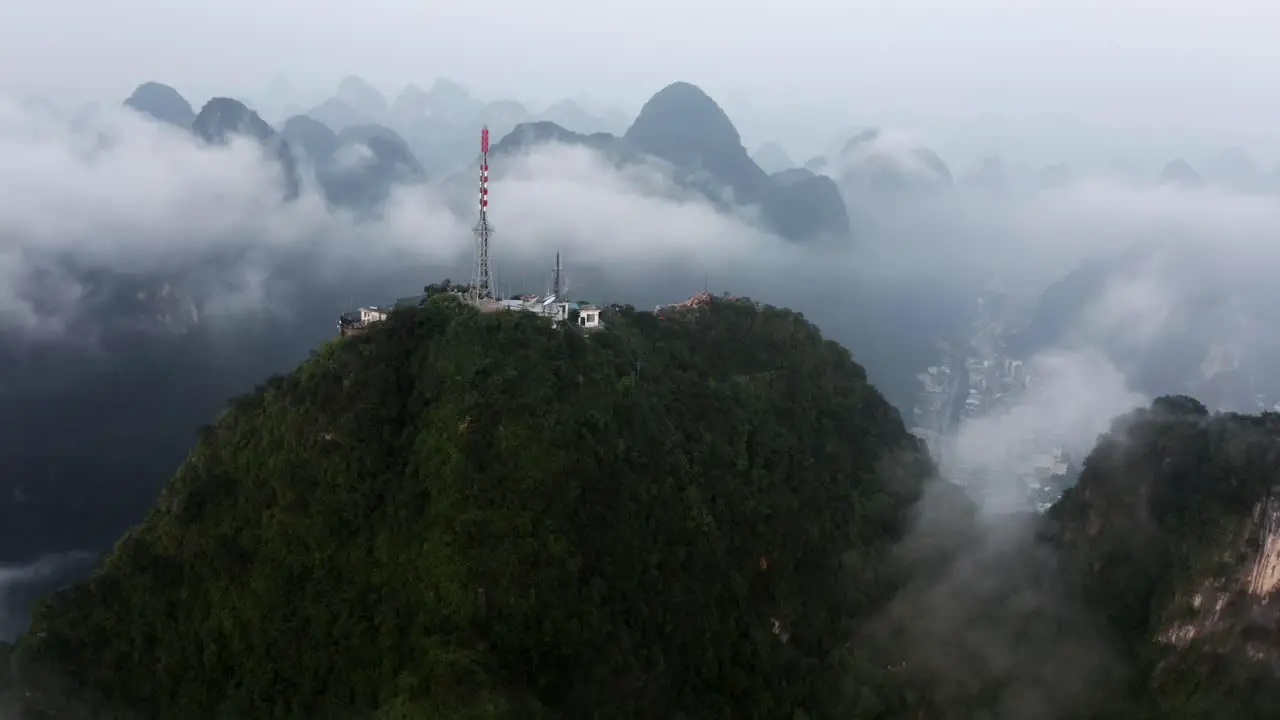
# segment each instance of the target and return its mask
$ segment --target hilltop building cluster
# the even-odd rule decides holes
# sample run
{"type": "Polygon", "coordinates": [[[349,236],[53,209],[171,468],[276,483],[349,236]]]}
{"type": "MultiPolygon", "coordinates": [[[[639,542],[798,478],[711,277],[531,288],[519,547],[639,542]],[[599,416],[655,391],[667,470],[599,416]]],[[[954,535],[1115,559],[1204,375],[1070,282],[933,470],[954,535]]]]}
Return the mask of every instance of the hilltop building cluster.
{"type": "Polygon", "coordinates": [[[339,334],[344,337],[362,332],[375,323],[385,320],[389,312],[389,309],[377,306],[360,307],[356,310],[343,313],[339,316],[338,325],[339,334]]]}
{"type": "MultiPolygon", "coordinates": [[[[434,293],[448,293],[483,312],[511,311],[532,313],[546,318],[555,327],[568,323],[587,331],[604,327],[600,308],[591,304],[572,301],[568,298],[559,252],[556,256],[550,291],[545,295],[524,295],[504,299],[497,294],[490,257],[490,245],[494,229],[488,218],[488,168],[489,134],[487,127],[482,129],[479,182],[478,218],[473,230],[475,238],[475,257],[470,285],[454,287],[447,282],[427,288],[427,293],[398,299],[391,306],[366,306],[341,314],[338,321],[338,332],[342,336],[357,334],[386,319],[394,308],[421,306],[434,293]]],[[[661,318],[670,313],[707,306],[716,301],[750,302],[760,309],[761,304],[725,293],[718,297],[704,290],[684,301],[655,307],[655,314],[661,318]]]]}
{"type": "MultiPolygon", "coordinates": [[[[528,295],[505,299],[498,296],[489,256],[489,250],[493,229],[487,217],[489,132],[486,126],[481,132],[481,147],[478,220],[473,230],[476,240],[476,251],[471,284],[459,289],[444,288],[440,291],[450,293],[483,312],[512,311],[529,312],[546,317],[555,327],[565,323],[572,323],[585,330],[592,330],[602,327],[601,311],[597,306],[570,301],[566,296],[559,253],[557,252],[551,291],[546,296],[528,295]]],[[[393,306],[367,306],[341,314],[338,323],[339,334],[344,337],[362,332],[371,326],[386,319],[391,310],[398,307],[416,307],[425,302],[428,294],[397,299],[393,306]]]]}
{"type": "Polygon", "coordinates": [[[590,304],[583,304],[559,298],[554,293],[544,298],[534,295],[528,295],[517,298],[498,301],[501,310],[529,312],[546,316],[555,325],[566,322],[573,322],[581,328],[592,329],[600,327],[600,309],[590,304]]]}
{"type": "Polygon", "coordinates": [[[655,306],[654,312],[660,319],[670,313],[709,306],[715,302],[736,302],[753,304],[758,310],[762,308],[763,304],[744,297],[734,296],[727,292],[718,297],[704,290],[695,294],[686,300],[681,302],[655,306]]]}
{"type": "MultiPolygon", "coordinates": [[[[559,326],[563,323],[571,323],[584,330],[593,330],[603,327],[600,307],[587,303],[581,303],[567,299],[563,290],[543,296],[529,294],[507,299],[473,298],[469,287],[441,291],[455,296],[462,302],[472,305],[482,312],[498,312],[502,311],[527,312],[545,317],[554,326],[559,326]]],[[[422,294],[398,299],[390,305],[368,306],[340,314],[338,322],[339,334],[343,337],[363,332],[373,325],[386,319],[393,309],[421,306],[430,295],[422,294]]],[[[556,277],[560,278],[559,256],[557,255],[556,277]]]]}

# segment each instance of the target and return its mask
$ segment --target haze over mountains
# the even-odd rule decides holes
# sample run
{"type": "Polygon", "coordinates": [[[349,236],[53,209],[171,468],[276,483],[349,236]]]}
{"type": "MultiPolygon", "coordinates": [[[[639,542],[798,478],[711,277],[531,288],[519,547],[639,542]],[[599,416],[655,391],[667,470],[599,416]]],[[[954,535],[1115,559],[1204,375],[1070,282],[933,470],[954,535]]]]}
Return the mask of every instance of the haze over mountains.
{"type": "Polygon", "coordinates": [[[447,79],[438,79],[425,89],[413,84],[407,85],[393,97],[387,97],[358,76],[348,76],[340,82],[334,95],[315,106],[292,113],[293,117],[304,115],[320,122],[336,132],[355,126],[379,125],[392,128],[404,138],[413,154],[427,167],[438,173],[449,172],[469,163],[474,158],[476,127],[487,123],[496,137],[502,137],[523,122],[551,122],[583,132],[621,132],[630,119],[618,109],[607,109],[597,116],[572,99],[561,100],[536,113],[516,101],[504,100],[488,102],[476,98],[464,87],[447,79]]]}
{"type": "MultiPolygon", "coordinates": [[[[933,138],[890,126],[851,129],[819,157],[791,156],[785,137],[752,153],[721,102],[689,82],[659,87],[634,117],[594,114],[568,103],[534,114],[512,102],[481,102],[456,83],[441,81],[388,98],[357,78],[347,78],[329,101],[271,121],[235,97],[185,98],[173,87],[147,81],[118,106],[67,115],[34,103],[0,105],[0,176],[13,191],[0,200],[0,390],[1,452],[16,470],[0,481],[0,552],[8,563],[31,563],[43,555],[107,549],[153,503],[158,489],[227,398],[290,368],[331,335],[339,311],[417,294],[427,282],[470,275],[479,125],[488,122],[494,134],[491,195],[497,281],[503,292],[543,292],[556,251],[563,253],[574,297],[631,303],[641,308],[682,300],[698,290],[727,291],[795,308],[849,350],[911,427],[922,375],[947,360],[955,369],[987,350],[1032,369],[1038,389],[995,411],[950,425],[957,447],[940,461],[944,475],[976,463],[1004,473],[1027,427],[1052,433],[1082,458],[1115,417],[1159,394],[1192,394],[1211,409],[1257,410],[1280,403],[1280,319],[1273,279],[1280,265],[1272,238],[1280,229],[1273,161],[1230,145],[1216,160],[1191,163],[1177,158],[1137,177],[1093,171],[1066,157],[1039,167],[992,151],[970,165],[950,166],[933,138]]],[[[32,596],[26,581],[9,585],[32,596]]]]}
{"type": "MultiPolygon", "coordinates": [[[[494,189],[499,285],[542,287],[553,250],[564,250],[577,289],[622,288],[643,303],[668,301],[704,285],[762,290],[800,308],[854,348],[876,382],[905,413],[911,410],[918,371],[937,360],[936,343],[961,333],[976,289],[998,277],[1029,311],[1039,290],[1074,276],[1076,262],[1092,257],[1105,264],[1139,241],[1152,253],[1184,253],[1136,280],[1122,274],[1115,289],[1094,291],[1058,307],[1062,320],[1032,322],[1044,339],[1024,345],[1026,356],[1062,345],[1102,348],[1145,393],[1195,390],[1247,356],[1256,367],[1272,345],[1262,334],[1229,329],[1264,328],[1270,254],[1253,257],[1274,219],[1266,187],[1222,182],[1187,185],[1097,177],[1057,164],[1034,178],[1007,170],[994,156],[974,173],[957,175],[923,138],[892,130],[860,130],[833,143],[834,151],[812,162],[830,177],[792,169],[768,175],[748,155],[725,112],[694,86],[679,82],[656,94],[628,131],[602,135],[599,125],[560,126],[544,119],[519,125],[495,143],[494,189]],[[1090,320],[1069,339],[1051,327],[1125,312],[1156,329],[1126,339],[1147,344],[1119,358],[1090,320]],[[1228,320],[1170,318],[1164,307],[1193,307],[1207,285],[1256,298],[1214,301],[1228,320]],[[1164,357],[1154,349],[1159,327],[1200,344],[1176,370],[1131,359],[1164,357]],[[812,248],[775,240],[771,228],[797,239],[834,234],[837,247],[812,248]],[[1222,275],[1175,274],[1207,253],[1219,259],[1222,275]],[[1132,310],[1115,307],[1115,297],[1136,300],[1155,294],[1132,310]],[[635,261],[654,271],[629,281],[635,261]]],[[[9,333],[25,337],[91,337],[85,322],[184,332],[226,321],[239,339],[286,330],[300,338],[285,357],[295,357],[328,331],[333,314],[346,306],[414,292],[433,265],[457,278],[466,277],[474,199],[476,120],[501,121],[454,83],[438,81],[415,113],[452,118],[458,155],[450,163],[419,156],[405,134],[373,120],[401,123],[414,105],[384,99],[365,84],[348,79],[335,97],[364,114],[339,129],[304,114],[272,127],[246,106],[228,98],[193,104],[167,86],[146,82],[125,103],[160,122],[148,124],[110,109],[63,118],[22,108],[8,110],[6,133],[24,146],[10,155],[13,168],[36,147],[63,159],[58,171],[81,179],[77,183],[27,176],[28,202],[5,206],[21,254],[7,253],[9,333]],[[76,187],[75,201],[109,240],[85,245],[86,218],[63,211],[76,187]],[[111,140],[89,155],[80,147],[93,131],[111,140]],[[122,171],[132,173],[130,183],[102,184],[122,171]],[[371,279],[396,265],[399,280],[371,279]]],[[[1218,393],[1227,406],[1249,405],[1258,380],[1237,374],[1236,389],[1218,393]]],[[[220,335],[211,345],[230,348],[232,341],[220,335]]]]}
{"type": "MultiPolygon", "coordinates": [[[[606,151],[611,166],[624,162],[628,188],[667,180],[637,176],[650,171],[647,157],[657,161],[658,173],[711,199],[721,211],[739,204],[753,205],[765,230],[772,228],[798,239],[820,234],[842,235],[847,222],[850,250],[873,259],[868,267],[890,274],[950,275],[964,284],[978,284],[977,272],[985,279],[994,259],[1013,277],[1044,285],[1067,274],[1076,261],[1097,251],[1123,250],[1124,240],[1149,231],[1139,228],[1084,230],[1089,237],[1065,237],[1036,216],[1040,213],[1073,214],[1073,204],[1095,202],[1110,184],[1119,184],[1114,197],[1130,197],[1147,212],[1164,199],[1176,202],[1175,188],[1204,190],[1192,197],[1201,207],[1218,200],[1246,205],[1268,193],[1265,183],[1242,181],[1249,176],[1237,153],[1225,153],[1224,170],[1202,187],[1186,182],[1187,173],[1178,169],[1136,184],[1073,171],[1066,162],[1047,167],[1033,179],[1009,169],[994,155],[973,171],[957,174],[924,140],[893,130],[862,130],[836,142],[832,152],[807,164],[829,174],[831,180],[794,170],[767,175],[747,155],[730,122],[710,98],[688,85],[678,84],[657,95],[632,129],[618,136],[600,135],[600,125],[552,125],[550,120],[537,120],[495,144],[500,151],[544,137],[606,151]],[[1036,245],[1034,268],[1017,267],[1028,259],[1015,245],[1036,245]],[[832,181],[845,207],[839,208],[832,181]],[[690,132],[683,138],[662,133],[690,132]],[[982,240],[976,251],[970,238],[982,240]]],[[[273,144],[278,133],[289,145],[274,145],[285,197],[294,195],[293,183],[315,181],[330,204],[362,215],[382,213],[415,187],[444,202],[466,225],[474,176],[466,164],[474,158],[477,121],[502,122],[454,82],[438,81],[413,102],[389,100],[355,77],[342,82],[330,107],[347,106],[362,114],[328,120],[343,127],[331,127],[311,116],[297,115],[272,128],[234,99],[219,103],[235,112],[209,112],[209,120],[196,129],[208,141],[224,142],[233,126],[245,128],[262,143],[273,144]],[[458,154],[447,162],[415,147],[408,134],[371,121],[402,123],[411,116],[447,118],[458,137],[447,142],[458,154]],[[433,178],[444,193],[420,184],[433,178]]],[[[127,103],[173,126],[196,126],[196,110],[174,90],[148,82],[127,103]]],[[[538,163],[535,157],[495,163],[495,178],[538,163]]],[[[567,165],[569,173],[591,174],[592,152],[567,165]]],[[[600,212],[602,234],[618,233],[617,213],[600,212]]],[[[549,189],[511,178],[532,193],[549,189]]],[[[618,240],[602,236],[591,242],[616,247],[618,240]]],[[[465,257],[465,232],[454,249],[465,257]]],[[[667,188],[653,198],[681,196],[667,188]]],[[[529,225],[505,229],[519,237],[529,225]]],[[[1071,221],[1089,222],[1087,213],[1071,221]]],[[[607,167],[599,177],[614,176],[607,167]]],[[[519,193],[507,203],[521,203],[519,193]]],[[[646,243],[666,241],[650,236],[646,243]]]]}

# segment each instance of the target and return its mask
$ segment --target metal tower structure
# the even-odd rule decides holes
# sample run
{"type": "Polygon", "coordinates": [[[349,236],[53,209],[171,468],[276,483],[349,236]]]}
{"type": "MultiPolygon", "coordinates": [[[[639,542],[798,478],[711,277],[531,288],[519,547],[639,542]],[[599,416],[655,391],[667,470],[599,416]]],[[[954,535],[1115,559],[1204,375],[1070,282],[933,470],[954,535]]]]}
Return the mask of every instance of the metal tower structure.
{"type": "Polygon", "coordinates": [[[489,131],[486,124],[481,130],[481,145],[479,191],[479,211],[478,220],[473,229],[476,241],[475,261],[469,294],[469,298],[474,304],[486,300],[496,300],[496,290],[489,255],[489,249],[493,228],[487,218],[489,131]]]}
{"type": "Polygon", "coordinates": [[[561,275],[562,271],[561,264],[560,253],[556,252],[556,262],[554,270],[553,282],[553,286],[551,290],[551,296],[559,300],[563,300],[562,295],[562,289],[561,275]]]}

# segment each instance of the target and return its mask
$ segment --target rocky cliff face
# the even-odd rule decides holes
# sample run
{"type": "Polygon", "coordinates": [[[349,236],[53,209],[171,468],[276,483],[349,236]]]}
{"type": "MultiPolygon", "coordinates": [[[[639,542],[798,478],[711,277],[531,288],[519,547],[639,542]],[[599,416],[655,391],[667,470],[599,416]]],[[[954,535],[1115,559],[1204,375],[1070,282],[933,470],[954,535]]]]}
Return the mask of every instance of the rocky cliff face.
{"type": "Polygon", "coordinates": [[[1266,663],[1280,670],[1280,603],[1280,487],[1276,485],[1253,509],[1224,540],[1216,553],[1216,570],[1196,579],[1175,596],[1159,625],[1156,636],[1158,642],[1180,649],[1201,645],[1221,653],[1240,653],[1251,660],[1266,663]]]}
{"type": "Polygon", "coordinates": [[[1280,587],[1280,497],[1276,497],[1280,488],[1273,487],[1265,503],[1260,503],[1255,509],[1253,518],[1254,524],[1260,531],[1260,547],[1250,574],[1249,591],[1252,596],[1271,600],[1280,587]]]}
{"type": "Polygon", "coordinates": [[[1209,414],[1203,405],[1188,397],[1166,397],[1117,421],[1089,457],[1077,487],[1069,491],[1049,516],[1059,524],[1064,553],[1092,605],[1109,621],[1118,638],[1137,655],[1152,662],[1141,670],[1151,675],[1153,684],[1199,682],[1225,696],[1238,689],[1241,676],[1280,688],[1280,415],[1209,414]],[[1229,674],[1207,681],[1205,668],[1222,664],[1232,667],[1229,674]]]}

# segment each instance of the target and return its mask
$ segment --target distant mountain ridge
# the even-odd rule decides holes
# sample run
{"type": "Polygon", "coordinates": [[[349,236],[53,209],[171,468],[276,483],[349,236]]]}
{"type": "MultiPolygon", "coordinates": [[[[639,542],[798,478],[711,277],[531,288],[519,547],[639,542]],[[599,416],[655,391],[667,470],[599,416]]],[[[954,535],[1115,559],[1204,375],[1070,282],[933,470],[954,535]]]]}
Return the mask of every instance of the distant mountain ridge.
{"type": "Polygon", "coordinates": [[[1200,186],[1204,182],[1199,173],[1194,170],[1191,165],[1184,160],[1180,158],[1169,162],[1162,170],[1159,177],[1159,184],[1184,188],[1191,188],[1200,186]]]}
{"type": "Polygon", "coordinates": [[[1273,385],[1266,370],[1278,360],[1277,350],[1254,329],[1273,326],[1278,318],[1274,297],[1236,289],[1222,290],[1235,270],[1219,268],[1212,261],[1192,253],[1160,246],[1142,245],[1086,260],[1041,292],[1026,326],[1012,336],[1008,349],[1015,357],[1030,357],[1053,348],[1097,347],[1125,374],[1132,387],[1150,396],[1172,392],[1194,395],[1216,409],[1254,409],[1254,395],[1273,385]],[[1160,295],[1165,310],[1158,312],[1110,301],[1113,294],[1132,292],[1131,288],[1160,295]]]}
{"type": "MultiPolygon", "coordinates": [[[[303,166],[310,166],[330,204],[364,213],[375,212],[387,199],[395,186],[425,181],[427,173],[404,139],[393,129],[379,124],[346,125],[337,131],[318,119],[303,115],[289,118],[278,132],[243,102],[229,98],[213,98],[187,120],[184,110],[190,111],[190,104],[172,87],[154,82],[142,83],[124,104],[154,119],[188,129],[204,142],[215,145],[225,144],[236,136],[251,137],[263,147],[265,155],[279,164],[284,180],[284,199],[295,200],[301,192],[303,166]]],[[[375,90],[354,80],[342,84],[343,96],[373,102],[375,90]]],[[[335,98],[334,103],[347,102],[335,98]]]]}
{"type": "Polygon", "coordinates": [[[621,137],[601,132],[589,135],[573,132],[551,122],[521,123],[492,148],[496,155],[516,153],[549,141],[592,148],[621,163],[640,161],[645,157],[661,160],[672,169],[673,179],[683,187],[697,191],[719,207],[727,208],[737,205],[758,205],[766,227],[792,240],[806,241],[824,237],[846,237],[849,233],[849,219],[838,189],[830,178],[821,175],[787,176],[786,182],[777,182],[750,158],[731,120],[711,97],[692,84],[677,81],[655,94],[642,108],[632,125],[621,137]]]}
{"type": "Polygon", "coordinates": [[[626,125],[627,117],[615,108],[596,113],[574,98],[561,100],[536,113],[515,100],[484,101],[474,96],[463,86],[446,78],[438,78],[427,90],[415,84],[406,85],[394,98],[389,98],[358,76],[348,76],[342,80],[335,95],[304,113],[338,132],[351,125],[383,124],[399,133],[415,155],[434,176],[446,175],[469,163],[473,155],[474,135],[477,127],[487,124],[498,139],[522,123],[549,121],[581,133],[620,132],[626,125]]]}
{"type": "Polygon", "coordinates": [[[879,127],[859,130],[831,153],[810,159],[804,167],[813,172],[828,172],[842,189],[857,196],[890,195],[950,188],[955,184],[950,169],[937,152],[927,146],[886,147],[885,135],[879,127]]]}
{"type": "Polygon", "coordinates": [[[297,160],[288,143],[256,113],[239,101],[228,98],[213,98],[205,104],[190,127],[195,135],[211,145],[224,145],[236,136],[252,137],[261,145],[265,154],[279,164],[285,183],[284,197],[286,201],[296,200],[300,193],[300,179],[297,160]]]}
{"type": "Polygon", "coordinates": [[[184,97],[173,87],[155,82],[146,82],[141,85],[124,101],[125,105],[157,120],[169,123],[182,128],[190,128],[197,115],[184,97]]]}
{"type": "Polygon", "coordinates": [[[752,156],[753,161],[764,170],[772,175],[783,171],[795,168],[796,164],[786,150],[778,143],[769,142],[760,146],[752,156]]]}

